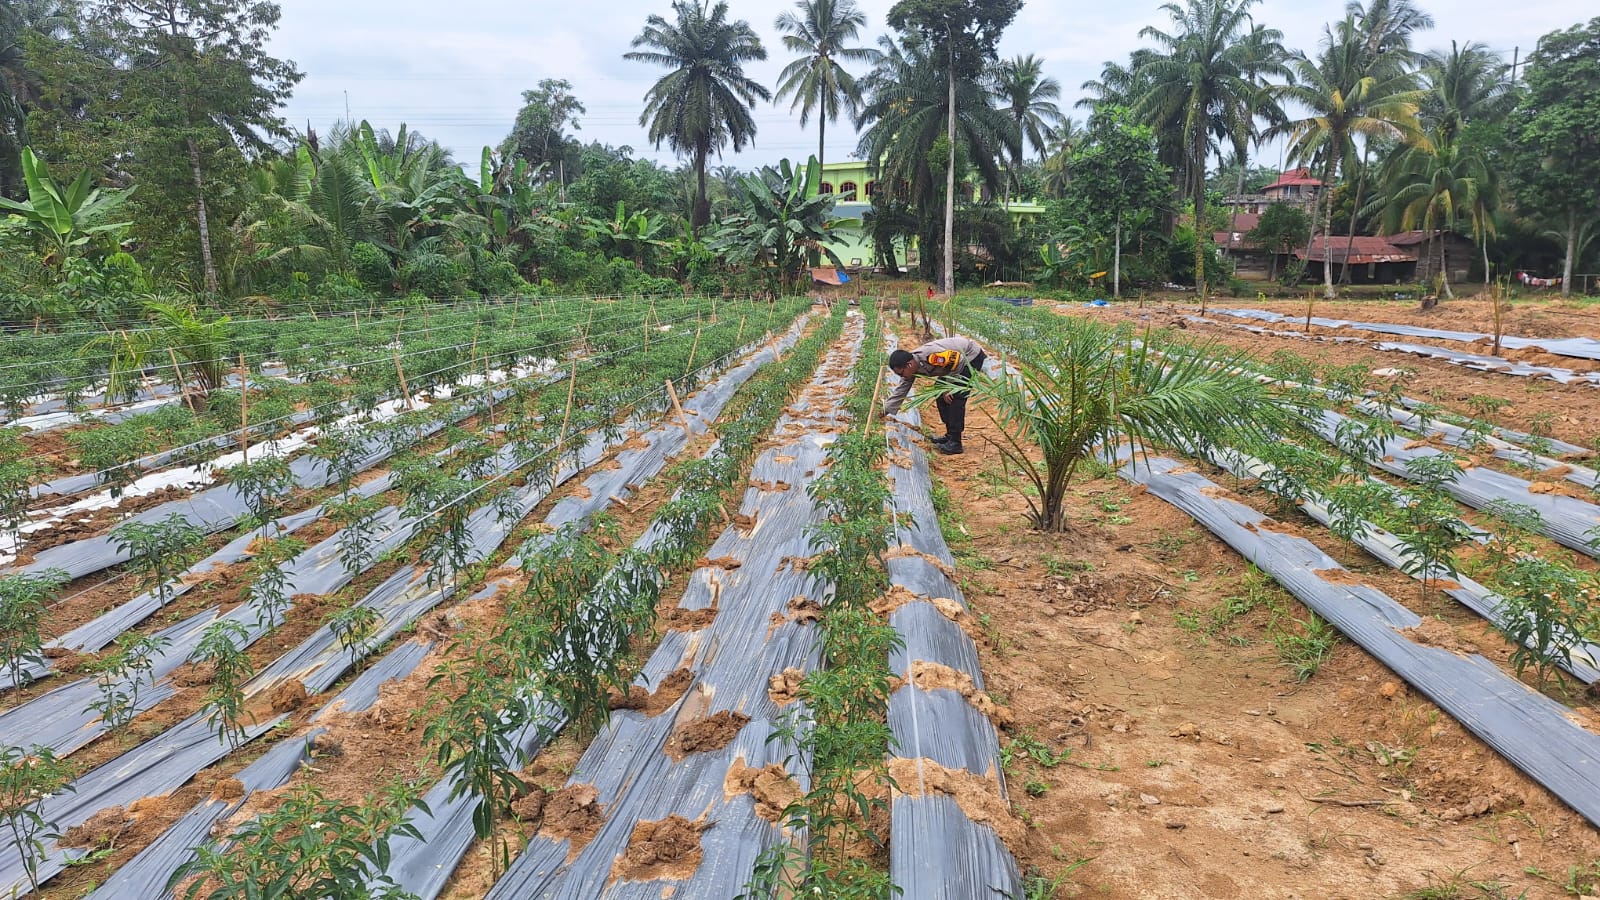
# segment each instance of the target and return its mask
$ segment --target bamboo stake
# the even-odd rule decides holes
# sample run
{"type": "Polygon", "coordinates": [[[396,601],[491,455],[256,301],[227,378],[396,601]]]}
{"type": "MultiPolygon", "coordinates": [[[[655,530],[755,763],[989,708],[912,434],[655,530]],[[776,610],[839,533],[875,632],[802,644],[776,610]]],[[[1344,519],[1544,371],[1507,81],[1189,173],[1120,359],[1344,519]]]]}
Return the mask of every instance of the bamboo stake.
{"type": "Polygon", "coordinates": [[[884,378],[880,372],[877,377],[869,408],[864,436],[870,438],[872,431],[872,426],[875,421],[880,418],[877,414],[878,406],[878,400],[884,380],[884,378]]]}
{"type": "Polygon", "coordinates": [[[406,407],[409,410],[414,410],[415,406],[408,388],[398,347],[397,345],[393,351],[394,361],[402,393],[405,399],[406,407]]]}
{"type": "Polygon", "coordinates": [[[692,437],[692,432],[688,418],[680,403],[672,382],[669,378],[665,383],[667,392],[672,405],[678,416],[685,431],[686,437],[692,437]]]}
{"type": "Polygon", "coordinates": [[[693,343],[687,365],[684,374],[687,375],[693,371],[695,359],[701,334],[701,326],[697,325],[693,343]]]}
{"type": "Polygon", "coordinates": [[[741,316],[738,331],[736,336],[735,347],[742,346],[742,334],[748,317],[741,316]]]}
{"type": "Polygon", "coordinates": [[[187,389],[177,357],[173,348],[169,347],[168,350],[177,381],[180,393],[180,397],[191,410],[194,409],[194,405],[190,400],[187,394],[187,389]]]}
{"type": "Polygon", "coordinates": [[[575,355],[572,361],[571,372],[569,379],[569,390],[561,426],[557,437],[558,457],[566,439],[566,432],[574,402],[578,359],[575,355]]]}
{"type": "Polygon", "coordinates": [[[248,424],[248,372],[244,354],[241,350],[239,358],[240,398],[240,411],[241,425],[239,435],[239,440],[242,456],[242,462],[248,464],[248,442],[247,438],[248,424]]]}

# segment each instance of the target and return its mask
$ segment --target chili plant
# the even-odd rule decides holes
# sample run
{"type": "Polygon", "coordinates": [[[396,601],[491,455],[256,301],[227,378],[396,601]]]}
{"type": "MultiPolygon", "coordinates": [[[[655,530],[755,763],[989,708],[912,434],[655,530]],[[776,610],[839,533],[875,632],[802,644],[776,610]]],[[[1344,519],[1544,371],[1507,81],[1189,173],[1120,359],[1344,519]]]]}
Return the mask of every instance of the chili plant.
{"type": "Polygon", "coordinates": [[[27,523],[27,509],[30,499],[30,487],[39,470],[38,464],[33,460],[20,440],[20,429],[0,428],[0,532],[11,531],[15,537],[22,525],[27,523]]]}
{"type": "Polygon", "coordinates": [[[376,541],[373,531],[377,515],[382,506],[377,498],[352,493],[328,502],[325,507],[330,518],[341,526],[337,539],[341,563],[347,574],[354,577],[371,565],[374,558],[373,551],[376,541]]]}
{"type": "Polygon", "coordinates": [[[166,887],[187,899],[228,900],[235,898],[318,898],[322,900],[402,900],[409,897],[385,872],[391,861],[391,842],[398,836],[420,841],[422,835],[406,818],[412,805],[430,813],[409,784],[394,783],[354,804],[326,798],[316,786],[307,784],[292,789],[277,808],[249,820],[223,842],[203,844],[172,876],[166,887]]]}
{"type": "Polygon", "coordinates": [[[249,640],[249,633],[242,623],[229,619],[221,619],[206,628],[192,657],[195,662],[210,665],[212,669],[210,684],[202,702],[201,711],[221,741],[235,748],[247,732],[243,721],[246,715],[243,685],[254,673],[254,665],[244,649],[249,640]]]}
{"type": "Polygon", "coordinates": [[[154,592],[159,603],[164,605],[171,601],[173,584],[178,574],[189,565],[204,538],[203,530],[187,521],[182,515],[174,513],[156,522],[129,521],[111,531],[111,538],[121,551],[130,554],[130,566],[144,574],[146,586],[154,592]]]}
{"type": "Polygon", "coordinates": [[[1499,627],[1513,646],[1511,661],[1519,678],[1530,665],[1534,667],[1541,687],[1546,683],[1551,667],[1571,664],[1572,650],[1584,642],[1586,636],[1600,630],[1600,606],[1597,602],[1597,583],[1594,575],[1541,557],[1525,555],[1511,560],[1495,574],[1495,587],[1504,601],[1501,605],[1499,627]]]}
{"type": "Polygon", "coordinates": [[[90,702],[89,708],[99,713],[103,722],[110,727],[119,727],[127,724],[139,710],[139,698],[146,687],[154,687],[154,679],[151,674],[155,661],[155,656],[170,645],[170,639],[163,636],[126,634],[115,641],[116,651],[95,664],[94,670],[98,675],[96,685],[99,691],[99,699],[90,702]]]}
{"type": "Polygon", "coordinates": [[[23,682],[24,668],[30,664],[44,666],[40,622],[48,603],[69,579],[65,572],[52,569],[39,574],[17,574],[0,576],[0,661],[10,673],[13,685],[20,686],[23,682]]]}
{"type": "Polygon", "coordinates": [[[472,561],[471,533],[468,527],[470,511],[466,503],[473,491],[474,484],[435,467],[425,460],[411,459],[395,466],[396,483],[406,496],[403,509],[416,520],[409,538],[419,544],[418,560],[428,566],[426,577],[430,585],[441,585],[454,579],[459,571],[472,561]]]}
{"type": "Polygon", "coordinates": [[[270,519],[269,514],[277,503],[294,489],[296,482],[289,464],[284,458],[275,456],[262,456],[252,462],[242,463],[225,470],[230,483],[239,494],[264,534],[270,519]]]}
{"type": "Polygon", "coordinates": [[[1437,578],[1453,576],[1458,571],[1454,550],[1471,537],[1472,529],[1459,517],[1454,503],[1442,491],[1443,487],[1460,477],[1460,470],[1453,455],[1440,453],[1415,457],[1407,463],[1408,475],[1418,483],[1407,490],[1398,517],[1396,536],[1401,542],[1402,571],[1422,581],[1418,598],[1425,598],[1427,590],[1437,578]]]}
{"type": "Polygon", "coordinates": [[[286,593],[291,577],[283,565],[305,550],[305,542],[286,536],[261,542],[252,565],[254,576],[250,589],[250,597],[257,607],[257,625],[262,628],[271,628],[278,620],[278,616],[288,608],[292,599],[286,593]]]}
{"type": "Polygon", "coordinates": [[[11,837],[11,846],[19,854],[27,879],[35,892],[41,887],[38,877],[39,866],[46,856],[44,841],[61,837],[58,826],[42,815],[40,801],[64,789],[72,790],[73,767],[66,760],[58,759],[49,747],[37,746],[27,750],[14,746],[0,747],[0,818],[11,837]]]}
{"type": "Polygon", "coordinates": [[[375,635],[380,619],[379,614],[371,607],[357,605],[344,609],[329,618],[329,627],[341,646],[350,656],[352,664],[357,664],[368,649],[368,641],[375,635]]]}

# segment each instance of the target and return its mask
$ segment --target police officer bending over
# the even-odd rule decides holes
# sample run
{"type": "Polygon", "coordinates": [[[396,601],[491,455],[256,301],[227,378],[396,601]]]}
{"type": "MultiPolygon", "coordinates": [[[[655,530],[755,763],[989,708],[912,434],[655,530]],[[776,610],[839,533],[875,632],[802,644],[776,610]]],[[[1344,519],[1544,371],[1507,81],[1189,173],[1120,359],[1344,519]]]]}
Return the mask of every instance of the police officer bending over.
{"type": "Polygon", "coordinates": [[[970,393],[966,386],[968,379],[973,372],[981,372],[987,357],[983,348],[969,337],[951,336],[924,344],[912,350],[896,349],[888,356],[888,367],[903,380],[884,402],[884,416],[895,415],[909,395],[918,376],[945,378],[960,384],[963,388],[937,398],[938,413],[947,431],[943,437],[932,439],[938,452],[949,455],[961,454],[967,402],[970,393]]]}

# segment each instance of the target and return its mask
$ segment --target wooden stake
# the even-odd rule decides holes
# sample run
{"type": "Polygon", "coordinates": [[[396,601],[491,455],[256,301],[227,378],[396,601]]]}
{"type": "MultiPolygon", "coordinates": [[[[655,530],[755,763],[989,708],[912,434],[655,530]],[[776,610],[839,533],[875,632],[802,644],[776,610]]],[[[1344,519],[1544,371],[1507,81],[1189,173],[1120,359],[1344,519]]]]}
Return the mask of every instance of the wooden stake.
{"type": "Polygon", "coordinates": [[[491,431],[496,427],[496,402],[492,385],[490,363],[489,356],[485,356],[485,381],[484,388],[489,422],[491,431]]]}
{"type": "Polygon", "coordinates": [[[247,438],[248,424],[248,370],[246,366],[244,352],[240,352],[239,359],[240,396],[240,411],[241,425],[239,435],[239,440],[242,456],[242,462],[248,464],[248,442],[247,438]]]}
{"type": "Polygon", "coordinates": [[[574,402],[578,359],[575,355],[572,361],[571,372],[569,379],[569,390],[565,409],[561,426],[557,436],[558,456],[559,458],[559,449],[564,445],[566,438],[566,432],[574,402]]]}
{"type": "Polygon", "coordinates": [[[884,380],[883,375],[879,373],[875,385],[868,411],[868,420],[866,423],[865,436],[870,438],[872,430],[873,422],[879,418],[878,411],[878,400],[884,380]]]}
{"type": "Polygon", "coordinates": [[[408,389],[398,346],[396,346],[393,351],[394,361],[400,385],[407,409],[414,410],[415,408],[413,401],[408,389]]]}
{"type": "Polygon", "coordinates": [[[736,337],[735,346],[742,346],[742,334],[748,317],[741,316],[738,331],[736,337]]]}
{"type": "Polygon", "coordinates": [[[168,350],[175,374],[177,386],[179,387],[180,397],[187,406],[194,410],[194,404],[190,402],[190,399],[187,394],[187,389],[177,357],[173,348],[169,347],[168,350]]]}
{"type": "Polygon", "coordinates": [[[697,325],[697,328],[685,372],[685,375],[693,372],[695,359],[701,334],[701,326],[697,325]]]}
{"type": "Polygon", "coordinates": [[[672,405],[678,416],[685,431],[686,437],[692,437],[692,432],[688,418],[680,403],[672,382],[669,378],[665,383],[667,392],[672,405]]]}

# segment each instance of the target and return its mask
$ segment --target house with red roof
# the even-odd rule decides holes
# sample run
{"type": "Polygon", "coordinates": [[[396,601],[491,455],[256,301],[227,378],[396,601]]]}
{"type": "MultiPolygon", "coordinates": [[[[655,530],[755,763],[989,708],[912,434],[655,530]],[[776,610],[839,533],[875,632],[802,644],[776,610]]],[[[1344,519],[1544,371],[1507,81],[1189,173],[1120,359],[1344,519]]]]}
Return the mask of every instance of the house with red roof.
{"type": "Polygon", "coordinates": [[[1308,205],[1314,202],[1320,194],[1323,183],[1319,179],[1312,177],[1309,169],[1301,168],[1284,171],[1276,181],[1262,188],[1260,192],[1268,204],[1279,202],[1286,202],[1301,205],[1308,205]]]}

